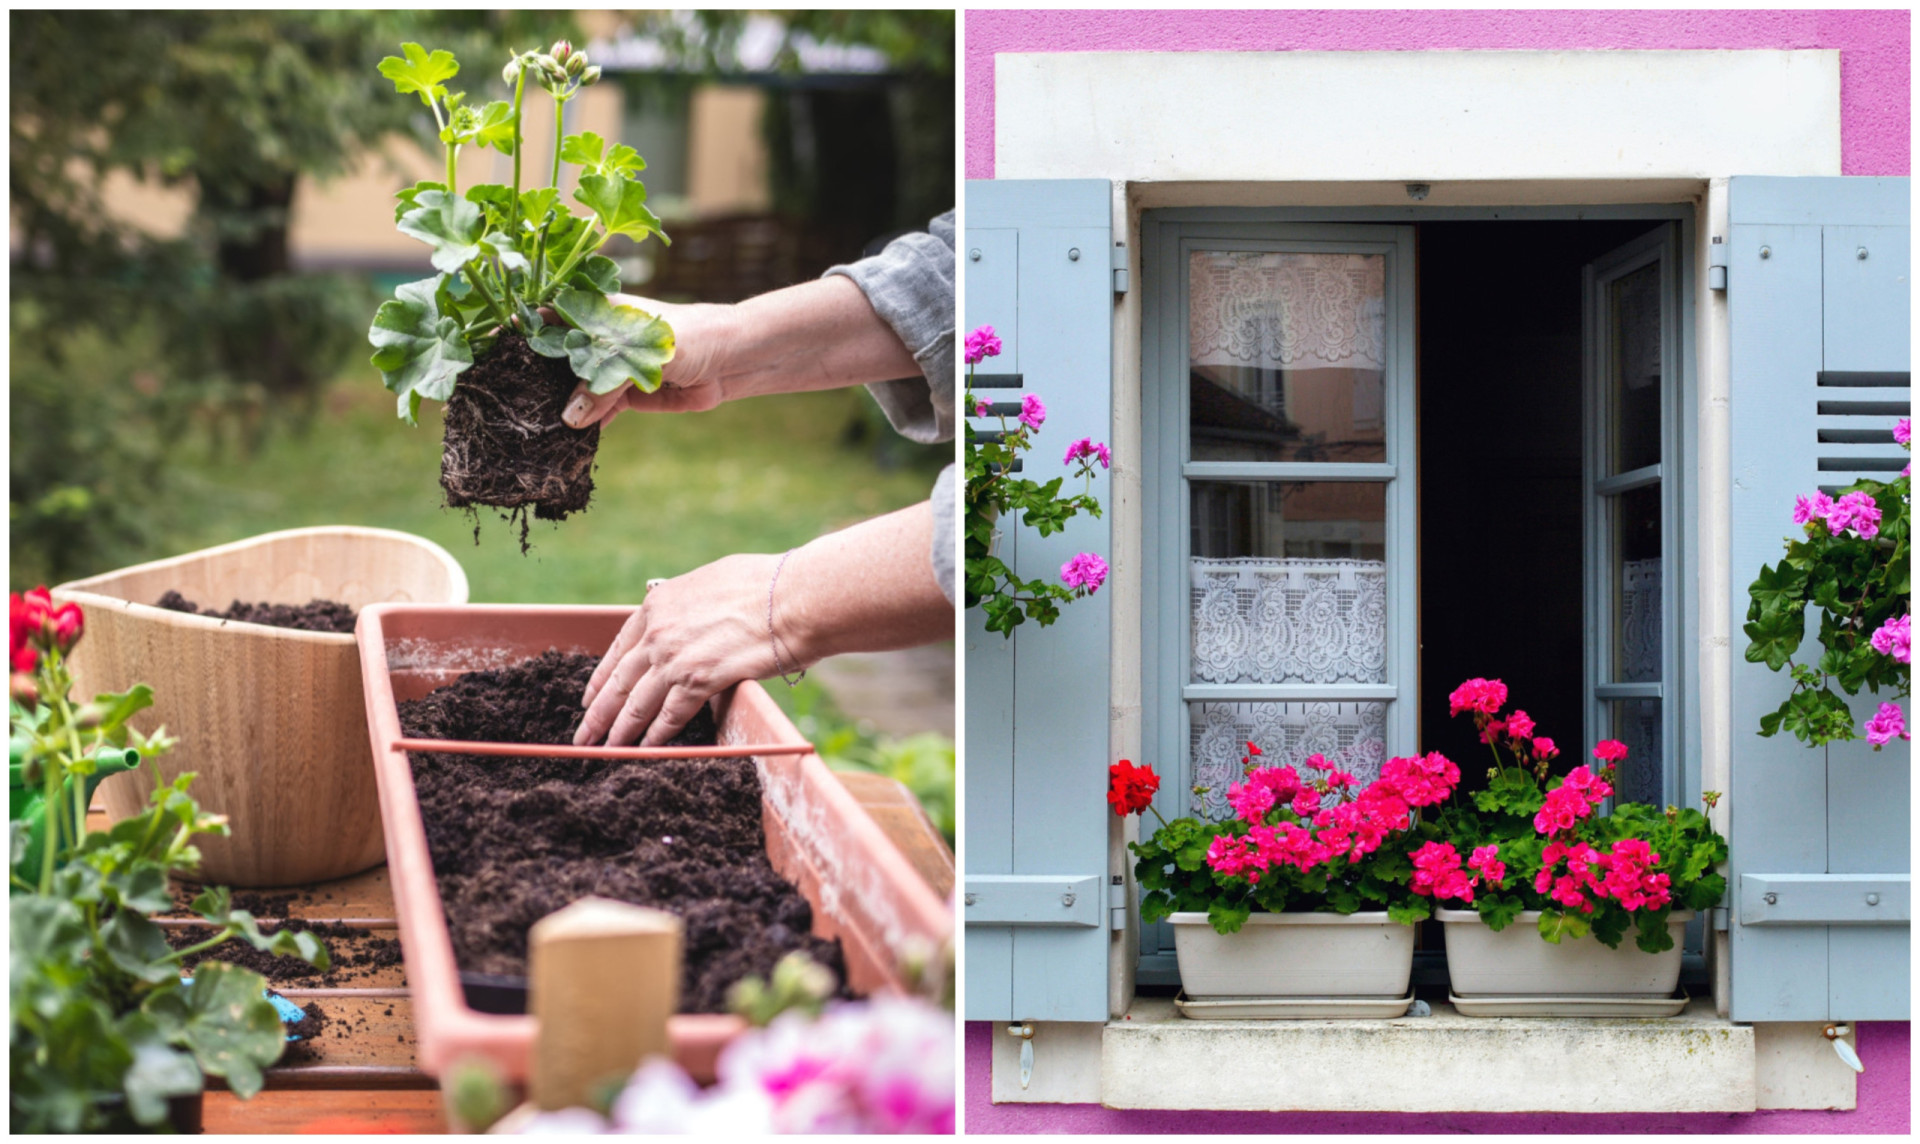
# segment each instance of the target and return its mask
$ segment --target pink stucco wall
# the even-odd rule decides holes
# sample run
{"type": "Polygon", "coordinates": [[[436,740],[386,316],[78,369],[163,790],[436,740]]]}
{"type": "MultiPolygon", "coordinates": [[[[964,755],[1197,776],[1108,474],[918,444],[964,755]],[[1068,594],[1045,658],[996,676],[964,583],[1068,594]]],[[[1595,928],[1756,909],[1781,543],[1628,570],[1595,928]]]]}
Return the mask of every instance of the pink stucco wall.
{"type": "Polygon", "coordinates": [[[1552,1114],[1274,1113],[1186,1111],[1121,1111],[1094,1105],[992,1104],[989,1071],[991,1040],[998,1026],[985,1022],[966,1023],[965,1130],[969,1135],[983,1133],[1231,1134],[1338,1133],[1691,1134],[1799,1133],[1812,1135],[1864,1133],[1909,1135],[1910,1125],[1910,1026],[1906,1023],[1862,1023],[1857,1036],[1858,1051],[1868,1071],[1859,1078],[1854,1112],[1776,1111],[1741,1114],[1552,1114]]]}
{"type": "Polygon", "coordinates": [[[1838,49],[1841,53],[1843,173],[1853,175],[1907,175],[1910,162],[1910,13],[1905,10],[1823,11],[1578,10],[1574,11],[1193,11],[969,11],[965,18],[966,177],[994,177],[994,55],[1000,52],[1271,50],[1761,49],[1838,49]]]}
{"type": "MultiPolygon", "coordinates": [[[[1841,54],[1843,172],[1854,176],[1910,174],[1910,14],[1904,10],[1840,11],[1341,11],[968,11],[965,20],[966,176],[994,177],[994,56],[1000,52],[1147,50],[1839,49],[1841,54]]],[[[1768,1112],[1740,1115],[1414,1114],[1123,1112],[1092,1105],[1000,1105],[990,1103],[990,1025],[976,1021],[967,1026],[966,1116],[968,1132],[1248,1133],[1252,1132],[1908,1133],[1910,1124],[1910,1026],[1905,1023],[1862,1024],[1858,1044],[1869,1071],[1859,1080],[1856,1112],[1768,1112]]]]}

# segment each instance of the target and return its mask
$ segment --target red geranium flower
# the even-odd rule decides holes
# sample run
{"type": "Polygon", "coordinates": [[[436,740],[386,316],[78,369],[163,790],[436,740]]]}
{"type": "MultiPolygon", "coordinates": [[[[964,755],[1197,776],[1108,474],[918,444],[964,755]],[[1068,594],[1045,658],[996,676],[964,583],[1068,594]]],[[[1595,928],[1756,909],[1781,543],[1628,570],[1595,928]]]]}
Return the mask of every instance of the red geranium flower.
{"type": "Polygon", "coordinates": [[[1128,760],[1123,759],[1110,767],[1110,784],[1108,800],[1114,811],[1120,817],[1139,813],[1149,807],[1160,784],[1160,777],[1148,766],[1135,766],[1128,760]]]}

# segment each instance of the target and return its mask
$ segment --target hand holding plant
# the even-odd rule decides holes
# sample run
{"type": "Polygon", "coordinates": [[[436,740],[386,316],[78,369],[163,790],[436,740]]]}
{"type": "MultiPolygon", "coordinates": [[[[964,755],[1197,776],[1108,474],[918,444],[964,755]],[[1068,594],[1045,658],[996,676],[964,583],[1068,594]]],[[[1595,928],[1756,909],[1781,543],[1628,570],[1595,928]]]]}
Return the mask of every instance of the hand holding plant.
{"type": "MultiPolygon", "coordinates": [[[[1102,509],[1091,491],[1096,466],[1110,468],[1111,454],[1107,446],[1085,437],[1069,445],[1064,458],[1074,478],[1084,478],[1086,491],[1066,498],[1060,495],[1066,476],[1042,483],[1013,476],[1020,454],[1029,450],[1048,413],[1038,394],[1024,394],[1018,412],[999,411],[1000,430],[990,434],[978,433],[969,422],[966,428],[966,606],[984,608],[987,629],[1010,637],[1015,627],[1030,618],[1044,628],[1058,619],[1060,605],[1095,593],[1106,580],[1110,568],[1099,554],[1079,553],[1062,566],[1058,585],[1041,579],[1021,580],[995,552],[996,525],[1004,518],[1019,518],[1045,536],[1064,530],[1066,522],[1083,510],[1097,518],[1102,509]]],[[[978,362],[1001,353],[1002,344],[991,326],[983,326],[967,335],[965,350],[970,379],[964,407],[976,417],[995,416],[994,405],[974,398],[971,382],[978,362]]]]}
{"type": "MultiPolygon", "coordinates": [[[[1859,739],[1848,703],[1832,684],[1851,697],[1864,687],[1876,695],[1887,689],[1895,695],[1859,728],[1874,749],[1911,735],[1897,700],[1911,696],[1910,613],[1910,466],[1891,482],[1857,481],[1834,498],[1821,491],[1798,498],[1792,519],[1805,530],[1801,539],[1787,541],[1785,558],[1774,567],[1763,566],[1749,590],[1746,660],[1789,671],[1793,689],[1778,709],[1761,717],[1760,734],[1770,737],[1785,729],[1810,746],[1859,739]],[[1793,660],[1806,636],[1806,613],[1809,603],[1819,610],[1818,638],[1823,652],[1811,664],[1793,660]]],[[[1897,443],[1911,451],[1910,418],[1901,418],[1892,431],[1897,443]]]]}

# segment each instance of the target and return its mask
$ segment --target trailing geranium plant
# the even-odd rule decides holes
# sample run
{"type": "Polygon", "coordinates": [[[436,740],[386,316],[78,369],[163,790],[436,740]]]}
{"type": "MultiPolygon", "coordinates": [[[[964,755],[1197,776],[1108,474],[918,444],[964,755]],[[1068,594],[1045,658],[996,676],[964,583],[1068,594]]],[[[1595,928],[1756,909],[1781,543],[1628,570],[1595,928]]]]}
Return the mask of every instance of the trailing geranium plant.
{"type": "MultiPolygon", "coordinates": [[[[1452,715],[1468,714],[1495,758],[1487,789],[1451,801],[1438,813],[1438,836],[1411,854],[1416,873],[1412,892],[1474,908],[1491,930],[1502,930],[1524,911],[1539,910],[1538,933],[1550,943],[1591,933],[1602,943],[1617,949],[1629,928],[1636,928],[1638,948],[1654,954],[1672,947],[1668,919],[1672,909],[1708,909],[1721,901],[1726,881],[1715,869],[1728,858],[1728,845],[1699,810],[1626,803],[1599,814],[1629,749],[1616,740],[1602,740],[1592,754],[1603,765],[1597,774],[1581,764],[1560,779],[1548,778],[1562,751],[1522,709],[1502,713],[1509,694],[1503,681],[1477,678],[1462,683],[1449,697],[1452,715]]],[[[1708,791],[1703,799],[1712,807],[1719,795],[1708,791]]]]}
{"type": "Polygon", "coordinates": [[[232,910],[228,890],[207,888],[191,905],[210,932],[205,939],[175,950],[149,916],[174,908],[169,876],[195,873],[200,859],[193,837],[228,833],[224,817],[204,813],[188,792],[193,774],[157,783],[148,809],[103,831],[85,831],[87,781],[104,770],[152,760],[173,745],[163,730],[143,737],[127,720],[153,702],[146,685],[75,704],[66,658],[84,632],[84,617],[76,604],[54,605],[44,587],[10,598],[10,758],[17,782],[10,823],[10,1127],[17,1132],[74,1132],[154,1128],[166,1122],[169,1098],[200,1093],[206,1075],[222,1076],[235,1094],[249,1098],[263,1086],[262,1071],[284,1052],[285,1033],[260,974],[213,961],[199,963],[190,982],[181,976],[181,961],[237,937],[272,954],[296,956],[323,970],[330,964],[325,948],[309,932],[264,934],[248,911],[232,910]]]}
{"type": "Polygon", "coordinates": [[[404,57],[387,57],[379,67],[400,94],[415,94],[433,115],[445,153],[445,179],[420,182],[397,193],[398,230],[430,247],[434,276],[402,285],[379,309],[369,334],[385,384],[398,398],[400,417],[415,424],[423,398],[448,402],[447,448],[442,477],[450,505],[487,504],[556,519],[585,506],[597,428],[575,432],[559,419],[576,378],[598,395],[630,383],[649,393],[660,385],[662,368],[674,355],[674,335],[666,320],[617,299],[621,285],[617,264],[601,252],[614,237],[667,239],[637,175],[646,165],[636,150],[586,131],[560,140],[545,186],[522,187],[522,125],[528,79],[546,90],[553,100],[557,139],[564,105],[602,76],[583,53],[562,40],[546,51],[515,53],[503,72],[513,98],[474,108],[445,86],[461,70],[452,53],[403,44],[404,57]],[[458,187],[457,155],[467,144],[497,150],[513,159],[513,183],[458,187]],[[537,355],[567,363],[565,370],[541,370],[536,361],[516,361],[501,343],[522,340],[537,355]],[[463,422],[455,405],[462,388],[477,385],[492,399],[463,422]],[[579,168],[573,208],[562,201],[562,162],[579,168]],[[469,455],[490,445],[508,450],[506,459],[469,455]],[[496,368],[482,378],[480,369],[492,358],[496,368]]]}
{"type": "MultiPolygon", "coordinates": [[[[1043,483],[1014,476],[1014,467],[1021,454],[1029,451],[1048,414],[1040,396],[1029,392],[1022,397],[1018,412],[999,410],[1000,431],[982,436],[968,422],[965,433],[967,491],[965,545],[966,567],[966,606],[984,609],[987,629],[1010,637],[1015,627],[1030,618],[1044,628],[1058,619],[1060,605],[1095,593],[1108,577],[1109,567],[1098,553],[1078,553],[1061,567],[1059,584],[1042,579],[1021,580],[997,554],[995,542],[1000,521],[1017,518],[1046,537],[1062,530],[1070,519],[1083,510],[1098,519],[1102,509],[1091,491],[1096,466],[1110,468],[1111,453],[1107,445],[1084,437],[1068,446],[1064,458],[1074,478],[1086,480],[1085,492],[1062,497],[1063,475],[1043,483]]],[[[971,392],[975,368],[980,361],[1000,354],[1003,345],[991,325],[971,331],[964,342],[969,382],[964,407],[981,418],[997,415],[993,404],[976,399],[971,392]]]]}
{"type": "MultiPolygon", "coordinates": [[[[1225,822],[1207,822],[1188,816],[1165,822],[1147,840],[1129,845],[1137,857],[1135,876],[1143,888],[1142,921],[1160,921],[1176,912],[1206,912],[1213,928],[1222,935],[1237,932],[1254,911],[1354,913],[1363,909],[1385,909],[1393,921],[1408,925],[1430,916],[1415,845],[1438,836],[1423,811],[1444,802],[1460,780],[1458,767],[1439,753],[1386,760],[1379,779],[1361,789],[1354,775],[1339,771],[1316,753],[1303,762],[1322,776],[1305,779],[1294,766],[1259,766],[1260,748],[1249,741],[1243,763],[1245,781],[1230,784],[1226,795],[1237,816],[1225,822]]],[[[1159,778],[1123,759],[1110,770],[1109,802],[1120,816],[1150,809],[1159,778]]]]}
{"type": "MultiPolygon", "coordinates": [[[[1797,498],[1792,520],[1804,528],[1801,538],[1787,540],[1785,557],[1775,566],[1763,566],[1749,589],[1746,659],[1789,672],[1793,689],[1778,709],[1761,717],[1760,734],[1769,737],[1784,729],[1811,746],[1865,737],[1874,748],[1911,736],[1898,700],[1911,696],[1910,611],[1910,463],[1893,482],[1859,481],[1845,488],[1837,499],[1822,491],[1797,498]],[[1857,731],[1847,700],[1834,690],[1834,683],[1847,695],[1893,693],[1857,731]],[[1794,661],[1806,634],[1806,611],[1810,603],[1819,610],[1818,638],[1823,652],[1811,663],[1794,661]]],[[[1911,451],[1910,418],[1900,418],[1893,431],[1896,442],[1911,451]]]]}

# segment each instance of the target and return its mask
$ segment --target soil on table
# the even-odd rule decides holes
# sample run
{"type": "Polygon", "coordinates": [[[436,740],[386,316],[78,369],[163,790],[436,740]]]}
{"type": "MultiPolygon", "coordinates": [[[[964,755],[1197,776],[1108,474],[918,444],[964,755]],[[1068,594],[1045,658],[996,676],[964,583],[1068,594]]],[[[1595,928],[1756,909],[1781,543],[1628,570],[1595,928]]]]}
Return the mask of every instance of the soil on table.
{"type": "MultiPolygon", "coordinates": [[[[834,973],[846,994],[841,944],[812,936],[811,906],[800,892],[774,872],[765,853],[760,780],[752,759],[643,760],[511,758],[413,753],[412,771],[457,963],[462,971],[513,976],[526,974],[528,930],[537,920],[590,894],[673,912],[685,921],[681,1012],[725,1012],[728,987],[748,975],[766,977],[787,952],[802,950],[834,973]]],[[[410,737],[532,743],[569,743],[583,713],[580,700],[597,659],[551,651],[506,669],[473,673],[419,700],[399,703],[401,726],[410,737]]],[[[713,716],[705,708],[670,746],[712,745],[718,736],[713,716]]]]}
{"type": "Polygon", "coordinates": [[[441,480],[447,506],[472,510],[482,506],[500,509],[508,521],[519,520],[522,551],[527,551],[528,517],[557,521],[587,508],[593,491],[592,470],[600,435],[598,425],[582,431],[568,427],[560,418],[578,382],[567,359],[538,355],[518,334],[502,334],[491,351],[461,375],[445,410],[441,480]]]}
{"type": "MultiPolygon", "coordinates": [[[[301,1009],[304,1015],[300,1020],[285,1025],[286,1033],[297,1036],[301,1039],[288,1042],[279,1064],[283,1066],[313,1060],[316,1056],[314,1045],[335,1020],[316,1002],[310,1002],[301,1009]]],[[[342,1034],[347,1031],[343,1025],[342,1034]]]]}
{"type": "MultiPolygon", "coordinates": [[[[360,986],[384,969],[401,964],[401,946],[394,931],[378,931],[336,923],[312,923],[299,919],[261,923],[260,930],[269,936],[282,928],[313,933],[327,948],[332,963],[324,974],[297,957],[273,955],[255,948],[238,938],[182,959],[182,967],[189,971],[203,961],[223,962],[258,972],[273,985],[285,988],[332,988],[360,986]]],[[[166,927],[163,932],[170,946],[179,950],[203,941],[213,932],[208,926],[166,927]]],[[[236,895],[236,908],[248,908],[239,904],[236,895]]]]}
{"type": "Polygon", "coordinates": [[[282,628],[346,634],[354,633],[357,613],[350,605],[316,598],[304,605],[249,603],[236,600],[224,611],[203,609],[177,592],[169,590],[155,604],[160,608],[218,619],[240,621],[282,628]]]}

